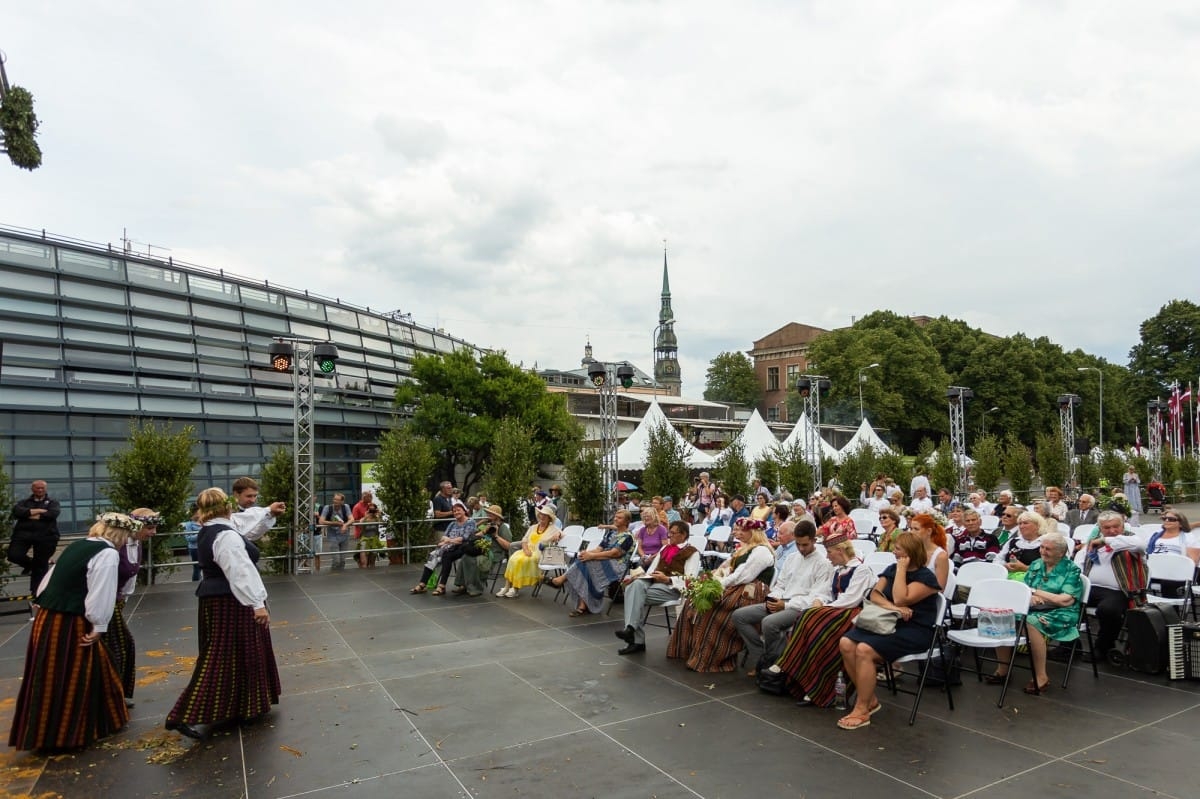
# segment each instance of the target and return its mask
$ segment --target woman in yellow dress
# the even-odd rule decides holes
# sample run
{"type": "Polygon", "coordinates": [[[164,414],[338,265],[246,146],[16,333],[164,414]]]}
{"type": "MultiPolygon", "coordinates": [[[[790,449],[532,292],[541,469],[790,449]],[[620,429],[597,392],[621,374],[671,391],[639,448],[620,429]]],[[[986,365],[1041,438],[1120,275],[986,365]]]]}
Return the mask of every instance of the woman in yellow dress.
{"type": "Polygon", "coordinates": [[[541,574],[539,569],[540,547],[559,541],[563,532],[555,526],[556,512],[553,504],[548,504],[537,510],[537,523],[529,527],[526,533],[520,542],[520,550],[511,552],[504,576],[506,581],[505,586],[496,593],[496,597],[516,598],[521,588],[533,586],[540,582],[541,574]]]}

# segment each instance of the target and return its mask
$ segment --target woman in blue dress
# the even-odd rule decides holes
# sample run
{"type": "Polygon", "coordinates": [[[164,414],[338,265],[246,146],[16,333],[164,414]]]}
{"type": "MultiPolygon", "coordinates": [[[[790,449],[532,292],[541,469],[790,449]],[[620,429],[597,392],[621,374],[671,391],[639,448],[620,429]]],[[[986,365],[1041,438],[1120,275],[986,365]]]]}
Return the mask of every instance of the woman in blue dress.
{"type": "Polygon", "coordinates": [[[875,604],[900,614],[894,633],[887,635],[867,632],[856,627],[841,638],[840,647],[844,668],[856,689],[856,702],[851,711],[837,722],[841,729],[852,730],[869,725],[871,716],[882,707],[875,695],[877,664],[893,662],[903,656],[929,650],[937,618],[937,595],[941,589],[936,574],[924,565],[927,558],[924,541],[914,533],[906,532],[897,537],[894,549],[896,563],[885,568],[867,598],[875,604]]]}
{"type": "Polygon", "coordinates": [[[563,575],[548,582],[557,588],[566,586],[567,593],[576,603],[569,616],[574,617],[601,612],[608,586],[620,580],[627,572],[630,555],[636,545],[633,536],[628,529],[633,516],[628,510],[618,510],[614,515],[613,524],[595,548],[582,551],[563,575]]]}

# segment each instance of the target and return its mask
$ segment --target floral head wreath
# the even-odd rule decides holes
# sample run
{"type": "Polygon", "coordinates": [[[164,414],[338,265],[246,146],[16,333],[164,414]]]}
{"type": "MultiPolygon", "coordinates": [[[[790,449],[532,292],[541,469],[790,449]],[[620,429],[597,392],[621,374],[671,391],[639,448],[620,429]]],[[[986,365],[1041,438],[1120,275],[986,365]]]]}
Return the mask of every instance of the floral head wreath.
{"type": "Polygon", "coordinates": [[[144,526],[158,527],[163,525],[164,520],[162,516],[158,514],[130,514],[130,518],[144,526]]]}
{"type": "Polygon", "coordinates": [[[767,527],[764,521],[747,518],[742,518],[736,521],[736,525],[748,530],[763,530],[767,527]]]}
{"type": "Polygon", "coordinates": [[[114,512],[107,512],[97,516],[96,521],[110,527],[127,530],[131,533],[136,533],[140,531],[144,523],[125,514],[114,512]]]}

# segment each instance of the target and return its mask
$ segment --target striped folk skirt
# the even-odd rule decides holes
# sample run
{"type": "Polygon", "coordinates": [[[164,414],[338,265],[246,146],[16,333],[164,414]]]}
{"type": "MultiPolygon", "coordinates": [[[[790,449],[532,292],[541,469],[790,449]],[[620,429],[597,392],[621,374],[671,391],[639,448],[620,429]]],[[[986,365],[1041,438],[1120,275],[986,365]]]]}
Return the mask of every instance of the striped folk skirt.
{"type": "Polygon", "coordinates": [[[120,677],[125,697],[133,698],[135,684],[135,642],[123,616],[124,600],[118,600],[106,632],[102,634],[101,639],[108,648],[110,657],[120,677]]]}
{"type": "MultiPolygon", "coordinates": [[[[792,635],[777,664],[788,676],[788,691],[799,700],[807,695],[815,706],[828,707],[834,703],[837,672],[843,668],[839,644],[841,637],[854,626],[854,620],[861,608],[841,608],[821,607],[806,611],[799,618],[792,635]]],[[[847,674],[846,681],[850,685],[850,678],[847,674]]]]}
{"type": "Polygon", "coordinates": [[[80,646],[81,639],[91,628],[85,617],[42,608],[33,622],[27,649],[24,674],[17,699],[8,745],[23,750],[63,750],[84,747],[121,729],[129,719],[123,698],[120,678],[104,645],[98,641],[89,646],[80,646]]]}
{"type": "Polygon", "coordinates": [[[766,588],[760,581],[745,585],[733,586],[726,589],[720,601],[707,612],[699,613],[692,609],[690,603],[686,603],[679,613],[677,623],[669,641],[667,652],[667,658],[684,658],[689,669],[699,672],[728,672],[737,669],[737,657],[744,648],[744,642],[731,621],[732,613],[739,608],[764,601],[766,588]]]}
{"type": "Polygon", "coordinates": [[[199,652],[191,680],[168,715],[167,723],[210,724],[232,721],[252,721],[265,714],[280,699],[280,682],[269,630],[254,621],[253,609],[240,603],[231,595],[201,597],[198,618],[199,652]]]}

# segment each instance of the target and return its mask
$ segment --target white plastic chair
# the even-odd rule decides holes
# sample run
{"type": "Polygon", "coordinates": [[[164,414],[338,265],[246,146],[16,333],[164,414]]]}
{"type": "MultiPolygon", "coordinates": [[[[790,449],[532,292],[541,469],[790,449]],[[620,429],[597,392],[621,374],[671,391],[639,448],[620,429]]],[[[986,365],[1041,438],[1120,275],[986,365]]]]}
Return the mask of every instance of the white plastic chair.
{"type": "Polygon", "coordinates": [[[865,562],[870,555],[875,554],[875,548],[871,541],[859,538],[853,542],[856,555],[865,562]]]}
{"type": "Polygon", "coordinates": [[[698,553],[702,553],[707,549],[708,540],[705,535],[701,534],[700,535],[692,534],[686,543],[696,549],[698,553]]]}
{"type": "Polygon", "coordinates": [[[1147,602],[1158,605],[1172,605],[1179,608],[1181,617],[1185,615],[1186,609],[1192,595],[1192,584],[1196,566],[1188,556],[1169,553],[1149,554],[1148,561],[1148,569],[1150,585],[1150,591],[1147,595],[1147,602]],[[1155,592],[1155,582],[1164,580],[1183,583],[1183,597],[1167,597],[1155,592]]]}
{"type": "Polygon", "coordinates": [[[1096,528],[1096,524],[1083,524],[1075,527],[1072,531],[1070,537],[1075,541],[1081,544],[1088,539],[1096,528]]]}
{"type": "Polygon", "coordinates": [[[563,536],[565,537],[572,534],[579,534],[581,537],[585,530],[584,525],[571,525],[563,528],[563,536]]]}
{"type": "Polygon", "coordinates": [[[863,558],[864,564],[871,569],[872,573],[878,576],[886,567],[896,564],[896,558],[893,552],[872,552],[863,558]]]}
{"type": "Polygon", "coordinates": [[[1092,654],[1091,658],[1094,678],[1098,679],[1099,675],[1097,663],[1099,658],[1093,650],[1093,641],[1090,630],[1088,609],[1087,604],[1090,596],[1091,584],[1090,579],[1085,575],[1081,575],[1083,589],[1079,619],[1077,626],[1081,636],[1071,642],[1071,647],[1061,687],[1066,690],[1068,684],[1074,660],[1081,647],[1082,636],[1086,636],[1088,643],[1088,651],[1092,654]]]}
{"type": "MultiPolygon", "coordinates": [[[[888,687],[894,695],[901,692],[914,694],[914,700],[908,721],[909,727],[914,724],[928,674],[935,650],[939,650],[945,678],[943,684],[950,711],[954,710],[949,671],[952,661],[944,655],[944,645],[948,603],[946,592],[937,595],[937,620],[928,650],[921,652],[903,656],[891,662],[885,662],[884,667],[888,687]],[[921,663],[917,687],[914,692],[896,686],[894,666],[907,663],[921,663]]],[[[947,584],[947,590],[952,595],[954,588],[954,577],[952,573],[947,584]]]]}
{"type": "MultiPolygon", "coordinates": [[[[971,561],[961,565],[957,572],[957,585],[969,589],[981,580],[990,579],[1007,580],[1007,571],[1003,565],[995,562],[981,561],[971,561]]],[[[953,619],[960,620],[966,617],[967,604],[951,604],[951,614],[953,619]]]]}
{"type": "Polygon", "coordinates": [[[974,650],[976,671],[979,681],[983,680],[981,649],[992,649],[996,647],[1011,647],[1012,651],[997,707],[1002,707],[1011,678],[1018,648],[1025,642],[1024,630],[1032,593],[1029,587],[1022,582],[1011,580],[984,579],[977,582],[971,587],[967,604],[969,608],[981,608],[1010,610],[1014,613],[1016,621],[1013,635],[997,638],[984,636],[976,629],[948,630],[947,636],[957,649],[970,648],[974,650]]]}
{"type": "MultiPolygon", "coordinates": [[[[717,526],[708,534],[707,539],[709,543],[715,545],[726,546],[731,537],[732,531],[729,526],[717,526]]],[[[728,560],[731,556],[731,552],[726,552],[709,550],[704,552],[704,557],[714,561],[723,561],[728,560]]]]}
{"type": "Polygon", "coordinates": [[[872,538],[877,522],[877,516],[876,520],[872,520],[860,518],[851,518],[855,526],[857,539],[862,540],[867,540],[872,538]]]}
{"type": "Polygon", "coordinates": [[[981,529],[987,532],[994,532],[1000,525],[1000,517],[989,514],[981,515],[981,529]]]}
{"type": "Polygon", "coordinates": [[[1058,521],[1060,522],[1056,522],[1056,528],[1059,533],[1069,538],[1071,534],[1071,529],[1069,525],[1064,522],[1058,521]]]}
{"type": "Polygon", "coordinates": [[[1134,531],[1142,542],[1148,544],[1149,540],[1155,533],[1160,532],[1163,528],[1161,523],[1148,523],[1134,529],[1134,531]]]}

